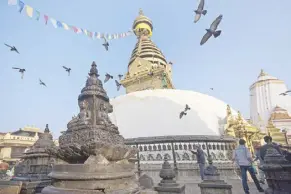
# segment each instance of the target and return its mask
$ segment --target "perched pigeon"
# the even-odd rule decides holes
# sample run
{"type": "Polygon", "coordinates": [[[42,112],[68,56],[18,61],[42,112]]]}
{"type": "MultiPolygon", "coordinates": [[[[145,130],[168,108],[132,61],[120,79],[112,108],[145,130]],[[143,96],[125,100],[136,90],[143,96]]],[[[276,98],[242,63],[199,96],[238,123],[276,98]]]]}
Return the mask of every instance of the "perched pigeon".
{"type": "Polygon", "coordinates": [[[191,109],[188,104],[186,104],[184,112],[185,112],[191,109]]]}
{"type": "Polygon", "coordinates": [[[200,45],[202,45],[213,35],[216,39],[219,35],[220,37],[221,31],[222,30],[217,30],[216,32],[216,30],[223,17],[222,15],[219,15],[213,22],[210,27],[210,29],[206,29],[207,32],[203,37],[200,43],[200,45]]]}
{"type": "Polygon", "coordinates": [[[104,43],[102,44],[105,48],[107,52],[109,48],[109,44],[105,37],[103,37],[104,41],[104,43]]]}
{"type": "Polygon", "coordinates": [[[113,79],[113,76],[107,73],[106,72],[105,77],[104,83],[106,83],[109,79],[113,79]]]}
{"type": "Polygon", "coordinates": [[[183,112],[180,112],[179,118],[181,119],[184,115],[188,115],[187,114],[185,111],[181,111],[183,112]]]}
{"type": "Polygon", "coordinates": [[[40,79],[39,80],[40,85],[42,85],[46,87],[47,87],[45,83],[40,79]]]}
{"type": "Polygon", "coordinates": [[[11,46],[7,44],[3,44],[11,49],[10,50],[10,51],[14,51],[18,53],[19,54],[20,54],[16,48],[15,46],[11,46]]]}
{"type": "Polygon", "coordinates": [[[119,91],[121,86],[121,85],[116,79],[115,81],[117,89],[117,91],[119,91]]]}
{"type": "Polygon", "coordinates": [[[67,66],[61,66],[68,72],[68,76],[70,76],[70,74],[71,68],[65,67],[67,66]]]}
{"type": "Polygon", "coordinates": [[[12,67],[12,69],[15,69],[19,70],[20,74],[21,72],[21,78],[22,80],[24,76],[24,72],[27,70],[20,68],[12,67]]]}
{"type": "Polygon", "coordinates": [[[198,6],[198,9],[193,11],[196,13],[194,21],[194,23],[198,22],[201,17],[201,14],[205,15],[207,14],[207,10],[204,10],[204,2],[205,4],[204,0],[200,0],[200,2],[198,6]]]}
{"type": "Polygon", "coordinates": [[[118,75],[119,79],[120,80],[121,80],[123,76],[124,75],[120,74],[118,75]]]}

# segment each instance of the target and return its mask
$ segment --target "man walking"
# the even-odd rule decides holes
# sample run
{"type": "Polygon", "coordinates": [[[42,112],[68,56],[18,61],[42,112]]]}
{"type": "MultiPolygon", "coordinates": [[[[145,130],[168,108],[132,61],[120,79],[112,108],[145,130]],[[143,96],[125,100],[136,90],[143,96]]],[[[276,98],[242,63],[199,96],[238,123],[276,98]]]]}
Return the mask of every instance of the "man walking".
{"type": "Polygon", "coordinates": [[[193,151],[191,151],[192,153],[196,155],[198,166],[199,164],[199,168],[201,179],[204,180],[204,172],[206,160],[205,161],[205,156],[203,150],[202,151],[200,144],[197,149],[197,152],[193,151]]]}
{"type": "Polygon", "coordinates": [[[237,163],[241,170],[242,184],[245,194],[249,194],[249,189],[247,181],[247,171],[249,172],[259,192],[264,192],[263,188],[261,187],[259,182],[255,174],[255,171],[253,167],[252,166],[252,158],[249,150],[248,149],[245,145],[246,141],[244,139],[240,139],[239,142],[239,146],[237,147],[233,153],[233,160],[237,163]]]}

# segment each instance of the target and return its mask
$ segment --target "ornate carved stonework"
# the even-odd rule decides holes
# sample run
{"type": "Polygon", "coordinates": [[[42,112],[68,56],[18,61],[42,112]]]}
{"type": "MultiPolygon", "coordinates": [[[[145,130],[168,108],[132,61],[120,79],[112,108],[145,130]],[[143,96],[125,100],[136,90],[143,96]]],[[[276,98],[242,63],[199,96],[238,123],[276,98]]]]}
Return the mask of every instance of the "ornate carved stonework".
{"type": "Polygon", "coordinates": [[[134,164],[131,159],[136,155],[137,149],[129,147],[124,144],[124,139],[119,133],[118,129],[110,120],[108,116],[113,110],[112,106],[110,105],[108,96],[103,88],[102,82],[98,78],[98,71],[95,62],[93,62],[86,84],[78,98],[80,113],[69,122],[67,126],[67,130],[59,137],[59,147],[55,147],[47,150],[52,154],[69,163],[70,164],[63,164],[55,165],[50,176],[54,179],[53,186],[46,188],[41,192],[45,194],[56,193],[62,194],[67,193],[81,194],[98,193],[114,193],[127,194],[139,190],[137,182],[134,172],[134,164]]]}

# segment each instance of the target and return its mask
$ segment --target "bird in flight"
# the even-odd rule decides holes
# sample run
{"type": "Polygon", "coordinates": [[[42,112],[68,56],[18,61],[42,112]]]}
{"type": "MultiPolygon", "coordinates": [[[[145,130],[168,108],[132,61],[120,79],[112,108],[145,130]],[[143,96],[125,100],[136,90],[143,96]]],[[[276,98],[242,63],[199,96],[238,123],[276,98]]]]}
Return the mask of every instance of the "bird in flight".
{"type": "Polygon", "coordinates": [[[13,51],[18,53],[19,54],[20,54],[16,48],[15,46],[11,46],[7,44],[4,43],[4,45],[10,48],[10,51],[13,51]]]}
{"type": "Polygon", "coordinates": [[[65,67],[67,66],[61,66],[68,72],[68,76],[70,76],[71,68],[65,67]]]}
{"type": "Polygon", "coordinates": [[[109,44],[105,37],[103,37],[104,41],[104,43],[102,44],[105,48],[107,52],[109,49],[109,44]]]}
{"type": "Polygon", "coordinates": [[[173,62],[171,61],[169,61],[169,65],[173,65],[173,62]]]}
{"type": "Polygon", "coordinates": [[[210,27],[210,29],[206,29],[207,32],[206,33],[203,37],[200,43],[200,45],[202,45],[213,35],[216,39],[219,35],[220,37],[221,31],[222,30],[216,30],[221,21],[223,17],[223,15],[219,15],[213,22],[210,27]]]}
{"type": "Polygon", "coordinates": [[[201,17],[201,14],[205,15],[207,14],[207,10],[204,10],[204,5],[205,1],[204,0],[200,0],[200,2],[198,6],[198,8],[199,9],[195,10],[194,11],[196,15],[195,16],[194,23],[198,22],[201,17]]]}
{"type": "Polygon", "coordinates": [[[40,85],[42,85],[46,87],[47,87],[45,83],[40,79],[39,80],[40,85]]]}
{"type": "Polygon", "coordinates": [[[214,88],[210,88],[210,90],[214,90],[214,88]]]}
{"type": "Polygon", "coordinates": [[[106,83],[109,79],[113,79],[113,76],[107,73],[106,72],[105,77],[104,83],[106,83]]]}
{"type": "Polygon", "coordinates": [[[26,70],[22,68],[12,67],[12,69],[17,69],[21,74],[21,79],[23,79],[24,75],[24,73],[26,70]]]}
{"type": "Polygon", "coordinates": [[[278,94],[284,96],[288,95],[288,93],[286,92],[283,93],[278,94]]]}
{"type": "Polygon", "coordinates": [[[115,81],[117,89],[117,91],[119,91],[121,86],[121,85],[116,79],[115,81]]]}
{"type": "Polygon", "coordinates": [[[185,111],[181,111],[179,115],[180,120],[184,115],[188,115],[187,114],[185,111]]]}
{"type": "Polygon", "coordinates": [[[185,108],[184,112],[185,112],[191,109],[187,103],[185,106],[185,108]]]}
{"type": "Polygon", "coordinates": [[[120,74],[118,75],[119,79],[120,80],[121,80],[123,76],[124,75],[120,74]]]}

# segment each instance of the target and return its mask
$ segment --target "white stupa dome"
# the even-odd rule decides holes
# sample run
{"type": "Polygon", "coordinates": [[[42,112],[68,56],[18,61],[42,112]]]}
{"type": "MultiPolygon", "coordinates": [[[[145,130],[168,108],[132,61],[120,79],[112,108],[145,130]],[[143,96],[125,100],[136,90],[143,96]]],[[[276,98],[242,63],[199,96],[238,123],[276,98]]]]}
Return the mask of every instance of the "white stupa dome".
{"type": "MultiPolygon", "coordinates": [[[[223,132],[223,125],[227,112],[226,113],[227,104],[222,101],[210,96],[198,92],[172,89],[158,89],[154,90],[147,90],[130,93],[110,100],[110,102],[113,106],[113,111],[110,115],[112,122],[119,127],[120,134],[127,138],[147,137],[156,136],[179,135],[211,135],[220,136],[223,132]],[[181,119],[179,117],[180,112],[184,110],[186,103],[191,107],[186,116],[181,119]]],[[[238,114],[232,109],[233,116],[238,114]]]]}

